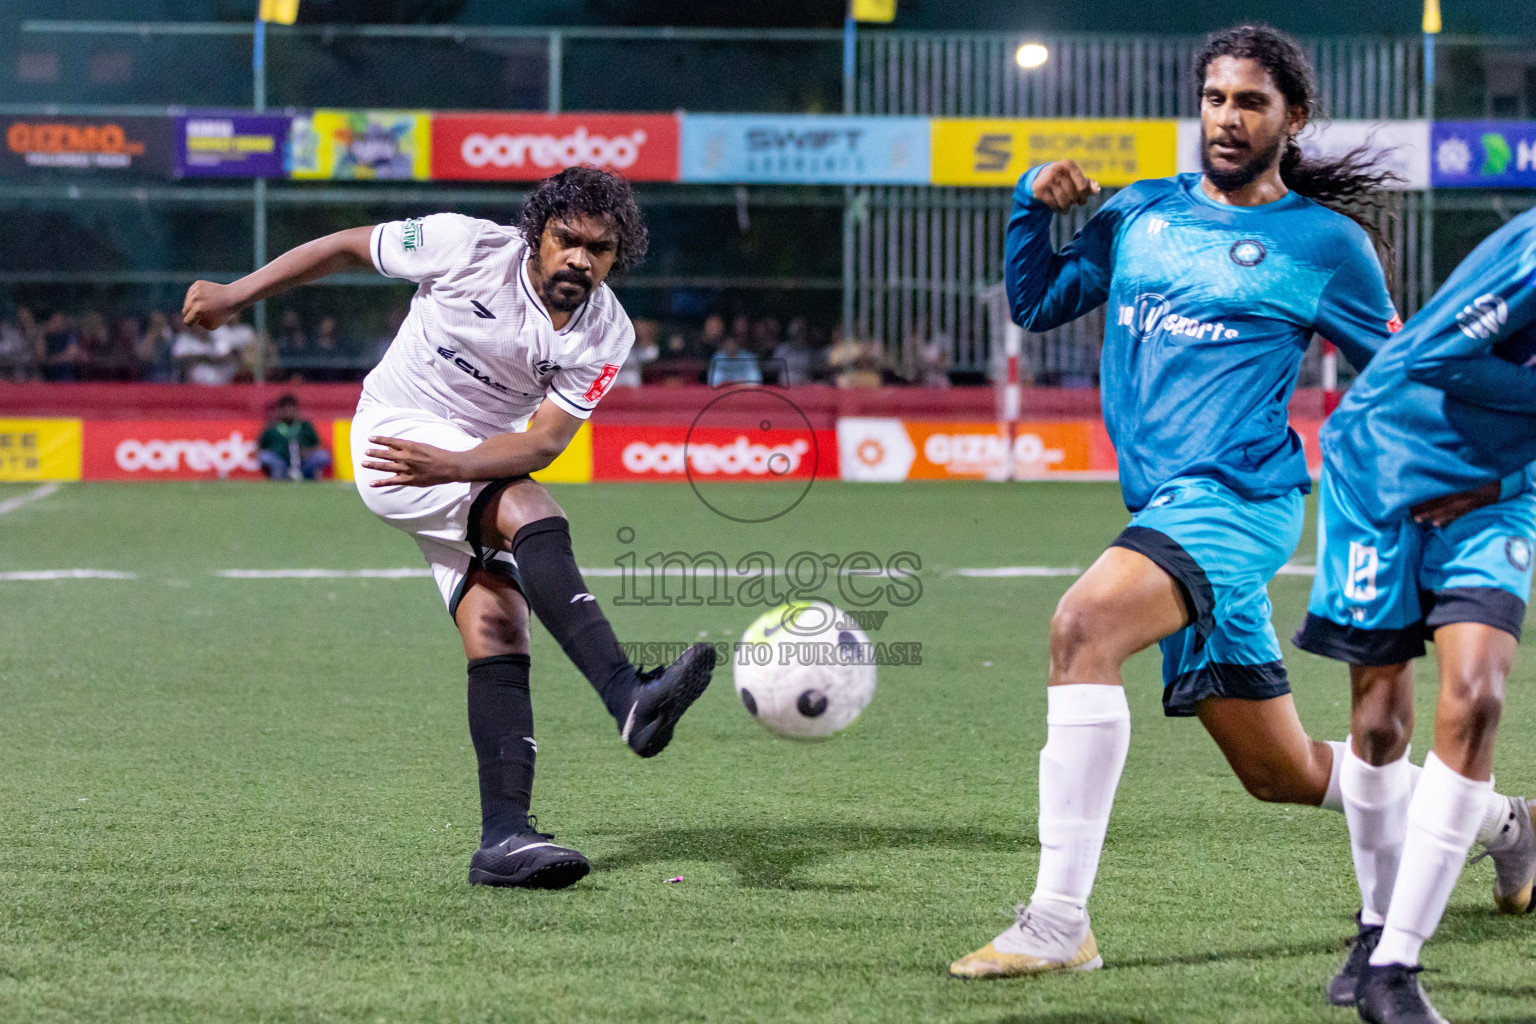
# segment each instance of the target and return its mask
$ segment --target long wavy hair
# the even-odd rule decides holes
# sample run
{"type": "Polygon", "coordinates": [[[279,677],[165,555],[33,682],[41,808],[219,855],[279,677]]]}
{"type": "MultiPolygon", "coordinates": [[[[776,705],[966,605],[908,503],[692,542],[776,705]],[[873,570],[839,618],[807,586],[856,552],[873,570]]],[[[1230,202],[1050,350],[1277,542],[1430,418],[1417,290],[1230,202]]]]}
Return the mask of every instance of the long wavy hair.
{"type": "MultiPolygon", "coordinates": [[[[1395,256],[1386,225],[1397,218],[1397,199],[1388,189],[1403,178],[1381,164],[1383,154],[1368,142],[1337,156],[1306,158],[1293,137],[1286,142],[1279,164],[1280,177],[1288,188],[1351,218],[1368,233],[1389,270],[1395,256]]],[[[1322,116],[1312,66],[1295,39],[1264,25],[1241,25],[1212,34],[1196,58],[1196,85],[1203,90],[1208,65],[1220,56],[1254,60],[1268,71],[1290,107],[1300,107],[1309,122],[1322,116]]]]}
{"type": "Polygon", "coordinates": [[[539,182],[528,195],[517,223],[531,251],[537,254],[547,224],[551,219],[560,220],[577,214],[611,219],[618,236],[617,256],[611,273],[615,276],[634,269],[642,262],[648,250],[649,238],[648,231],[630,183],[620,175],[590,167],[579,166],[566,169],[539,182]]]}

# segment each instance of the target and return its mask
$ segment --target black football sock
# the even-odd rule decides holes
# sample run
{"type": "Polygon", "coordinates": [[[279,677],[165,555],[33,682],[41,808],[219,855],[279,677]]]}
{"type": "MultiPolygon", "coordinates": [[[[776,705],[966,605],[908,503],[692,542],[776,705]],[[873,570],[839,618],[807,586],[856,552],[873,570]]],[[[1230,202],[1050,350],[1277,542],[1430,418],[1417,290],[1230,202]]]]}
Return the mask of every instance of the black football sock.
{"type": "Polygon", "coordinates": [[[562,517],[548,517],[522,526],[512,539],[511,551],[528,605],[595,689],[617,722],[629,713],[636,674],[593,595],[589,592],[574,559],[567,520],[562,517]]]}
{"type": "Polygon", "coordinates": [[[477,756],[482,814],[482,845],[490,845],[529,829],[528,815],[536,758],[529,684],[530,660],[527,654],[510,654],[473,659],[468,662],[468,713],[471,737],[477,756]]]}

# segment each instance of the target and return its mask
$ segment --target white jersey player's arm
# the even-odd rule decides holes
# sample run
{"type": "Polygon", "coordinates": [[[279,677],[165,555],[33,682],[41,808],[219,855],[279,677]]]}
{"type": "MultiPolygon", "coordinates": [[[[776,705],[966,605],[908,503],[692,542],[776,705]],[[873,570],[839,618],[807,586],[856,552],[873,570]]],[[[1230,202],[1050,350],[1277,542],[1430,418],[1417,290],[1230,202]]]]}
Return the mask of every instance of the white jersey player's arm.
{"type": "Polygon", "coordinates": [[[393,475],[370,482],[372,486],[429,486],[458,481],[487,481],[519,476],[544,469],[558,457],[571,442],[584,420],[566,412],[550,398],[540,405],[524,432],[495,434],[468,451],[449,451],[421,443],[380,436],[368,438],[375,447],[367,451],[363,467],[393,475]]]}
{"type": "Polygon", "coordinates": [[[343,230],[306,243],[288,251],[258,270],[227,285],[197,280],[189,289],[183,306],[183,319],[187,324],[212,329],[221,326],[242,310],[260,300],[341,271],[360,268],[373,268],[370,247],[374,226],[343,230]]]}

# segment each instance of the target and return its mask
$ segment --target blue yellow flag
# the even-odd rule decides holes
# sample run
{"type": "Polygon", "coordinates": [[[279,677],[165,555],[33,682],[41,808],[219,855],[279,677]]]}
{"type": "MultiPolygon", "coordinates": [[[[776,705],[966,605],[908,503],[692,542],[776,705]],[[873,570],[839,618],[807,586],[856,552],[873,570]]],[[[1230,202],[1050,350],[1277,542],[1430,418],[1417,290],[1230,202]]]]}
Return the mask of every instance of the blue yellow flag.
{"type": "Polygon", "coordinates": [[[851,0],[850,16],[854,21],[861,22],[889,23],[895,19],[897,0],[851,0]]]}
{"type": "Polygon", "coordinates": [[[300,0],[260,0],[258,19],[263,21],[289,25],[296,23],[299,4],[300,0]]]}

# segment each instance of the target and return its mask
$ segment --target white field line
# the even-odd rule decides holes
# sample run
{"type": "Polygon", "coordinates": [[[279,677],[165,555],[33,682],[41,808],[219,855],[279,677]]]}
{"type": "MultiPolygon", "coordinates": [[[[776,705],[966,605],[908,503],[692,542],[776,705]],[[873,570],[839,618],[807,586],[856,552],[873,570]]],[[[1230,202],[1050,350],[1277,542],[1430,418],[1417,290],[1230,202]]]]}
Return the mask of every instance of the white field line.
{"type": "Polygon", "coordinates": [[[0,572],[0,581],[46,581],[72,579],[89,579],[132,580],[138,578],[137,574],[113,571],[75,568],[73,569],[17,571],[0,572]]]}
{"type": "Polygon", "coordinates": [[[50,482],[32,490],[0,502],[0,515],[5,515],[33,502],[49,497],[60,489],[60,485],[56,482],[50,482]]]}
{"type": "MultiPolygon", "coordinates": [[[[948,575],[971,578],[1065,577],[1082,575],[1083,569],[1075,567],[1014,566],[982,568],[960,568],[949,571],[948,575]]],[[[1276,575],[1315,577],[1316,567],[1312,565],[1296,564],[1288,564],[1281,567],[1276,575]]]]}
{"type": "Polygon", "coordinates": [[[348,578],[387,579],[432,577],[432,571],[427,568],[398,568],[345,570],[313,568],[289,569],[229,569],[216,571],[214,575],[221,578],[238,579],[344,579],[348,578]]]}

